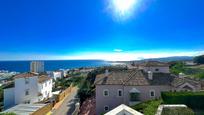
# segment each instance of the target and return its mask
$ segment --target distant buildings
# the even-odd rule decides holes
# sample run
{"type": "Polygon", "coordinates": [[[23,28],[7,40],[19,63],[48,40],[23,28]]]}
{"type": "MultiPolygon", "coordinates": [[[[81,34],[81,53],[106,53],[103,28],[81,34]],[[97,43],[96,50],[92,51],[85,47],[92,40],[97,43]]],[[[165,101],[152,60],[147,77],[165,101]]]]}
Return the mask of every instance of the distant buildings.
{"type": "Polygon", "coordinates": [[[38,102],[48,98],[52,97],[52,79],[49,77],[44,75],[40,76],[35,74],[29,73],[23,73],[25,74],[20,74],[15,76],[15,78],[14,82],[15,86],[11,88],[4,89],[4,108],[6,109],[15,105],[22,104],[30,104],[38,102]]]}
{"type": "Polygon", "coordinates": [[[40,61],[32,61],[30,64],[30,72],[35,73],[40,73],[44,72],[44,62],[40,61]]]}
{"type": "Polygon", "coordinates": [[[49,76],[55,80],[60,79],[64,77],[64,72],[62,71],[51,71],[53,72],[48,72],[49,76]]]}
{"type": "Polygon", "coordinates": [[[201,83],[198,81],[188,78],[174,75],[169,72],[169,68],[168,64],[159,62],[145,62],[145,63],[138,65],[137,69],[126,70],[109,72],[107,71],[103,74],[97,76],[95,81],[96,89],[96,111],[97,115],[100,115],[101,113],[105,113],[118,106],[122,104],[128,105],[129,106],[137,104],[141,102],[153,99],[157,99],[161,97],[161,92],[166,91],[199,91],[201,88],[201,83]]]}

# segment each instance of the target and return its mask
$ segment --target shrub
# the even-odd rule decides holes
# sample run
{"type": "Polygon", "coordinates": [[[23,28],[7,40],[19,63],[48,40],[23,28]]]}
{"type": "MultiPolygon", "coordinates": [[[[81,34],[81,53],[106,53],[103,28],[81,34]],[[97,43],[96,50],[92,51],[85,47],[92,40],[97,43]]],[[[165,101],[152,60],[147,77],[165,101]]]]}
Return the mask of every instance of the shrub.
{"type": "Polygon", "coordinates": [[[161,95],[163,100],[165,104],[184,104],[193,109],[198,109],[203,110],[204,108],[204,92],[162,92],[161,95]]]}
{"type": "Polygon", "coordinates": [[[148,101],[138,104],[134,106],[132,106],[132,108],[140,112],[144,113],[144,115],[155,115],[157,111],[158,106],[162,103],[162,100],[152,100],[148,101]]]}
{"type": "Polygon", "coordinates": [[[187,108],[164,108],[162,112],[162,115],[195,115],[195,114],[191,109],[187,108]]]}
{"type": "Polygon", "coordinates": [[[16,114],[12,112],[9,112],[5,113],[0,113],[0,115],[16,115],[16,114]]]}
{"type": "Polygon", "coordinates": [[[204,55],[200,55],[202,56],[198,56],[194,58],[194,62],[198,64],[204,64],[204,55]]]}

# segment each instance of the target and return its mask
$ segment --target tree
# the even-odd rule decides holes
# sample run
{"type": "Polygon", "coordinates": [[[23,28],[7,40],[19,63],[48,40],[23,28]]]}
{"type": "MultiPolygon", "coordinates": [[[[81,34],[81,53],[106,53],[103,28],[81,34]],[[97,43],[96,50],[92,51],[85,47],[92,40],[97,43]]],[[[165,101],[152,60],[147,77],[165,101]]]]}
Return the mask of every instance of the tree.
{"type": "Polygon", "coordinates": [[[170,68],[171,73],[177,74],[182,73],[186,72],[185,71],[185,66],[183,62],[179,62],[172,64],[172,66],[170,68]]]}
{"type": "Polygon", "coordinates": [[[194,62],[198,64],[204,64],[204,55],[200,55],[202,56],[198,56],[194,58],[194,62]]]}

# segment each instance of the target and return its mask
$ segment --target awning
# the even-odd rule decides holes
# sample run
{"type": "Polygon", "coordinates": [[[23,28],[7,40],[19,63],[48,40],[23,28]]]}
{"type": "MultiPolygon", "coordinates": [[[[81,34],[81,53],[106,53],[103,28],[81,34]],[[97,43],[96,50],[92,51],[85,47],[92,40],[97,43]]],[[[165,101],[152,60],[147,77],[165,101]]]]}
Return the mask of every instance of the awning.
{"type": "Polygon", "coordinates": [[[140,91],[138,89],[134,88],[133,88],[128,92],[133,93],[140,93],[140,91]]]}

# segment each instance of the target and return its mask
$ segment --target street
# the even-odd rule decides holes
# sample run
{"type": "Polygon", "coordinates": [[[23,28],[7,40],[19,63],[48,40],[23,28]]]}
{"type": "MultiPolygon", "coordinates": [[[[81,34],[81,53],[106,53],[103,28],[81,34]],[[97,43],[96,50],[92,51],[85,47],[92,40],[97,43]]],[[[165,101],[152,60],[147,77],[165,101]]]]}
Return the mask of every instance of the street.
{"type": "Polygon", "coordinates": [[[59,108],[53,111],[52,115],[72,115],[73,111],[74,113],[75,107],[76,102],[77,104],[77,99],[76,98],[78,89],[74,89],[71,94],[67,97],[66,98],[62,104],[59,108]]]}

